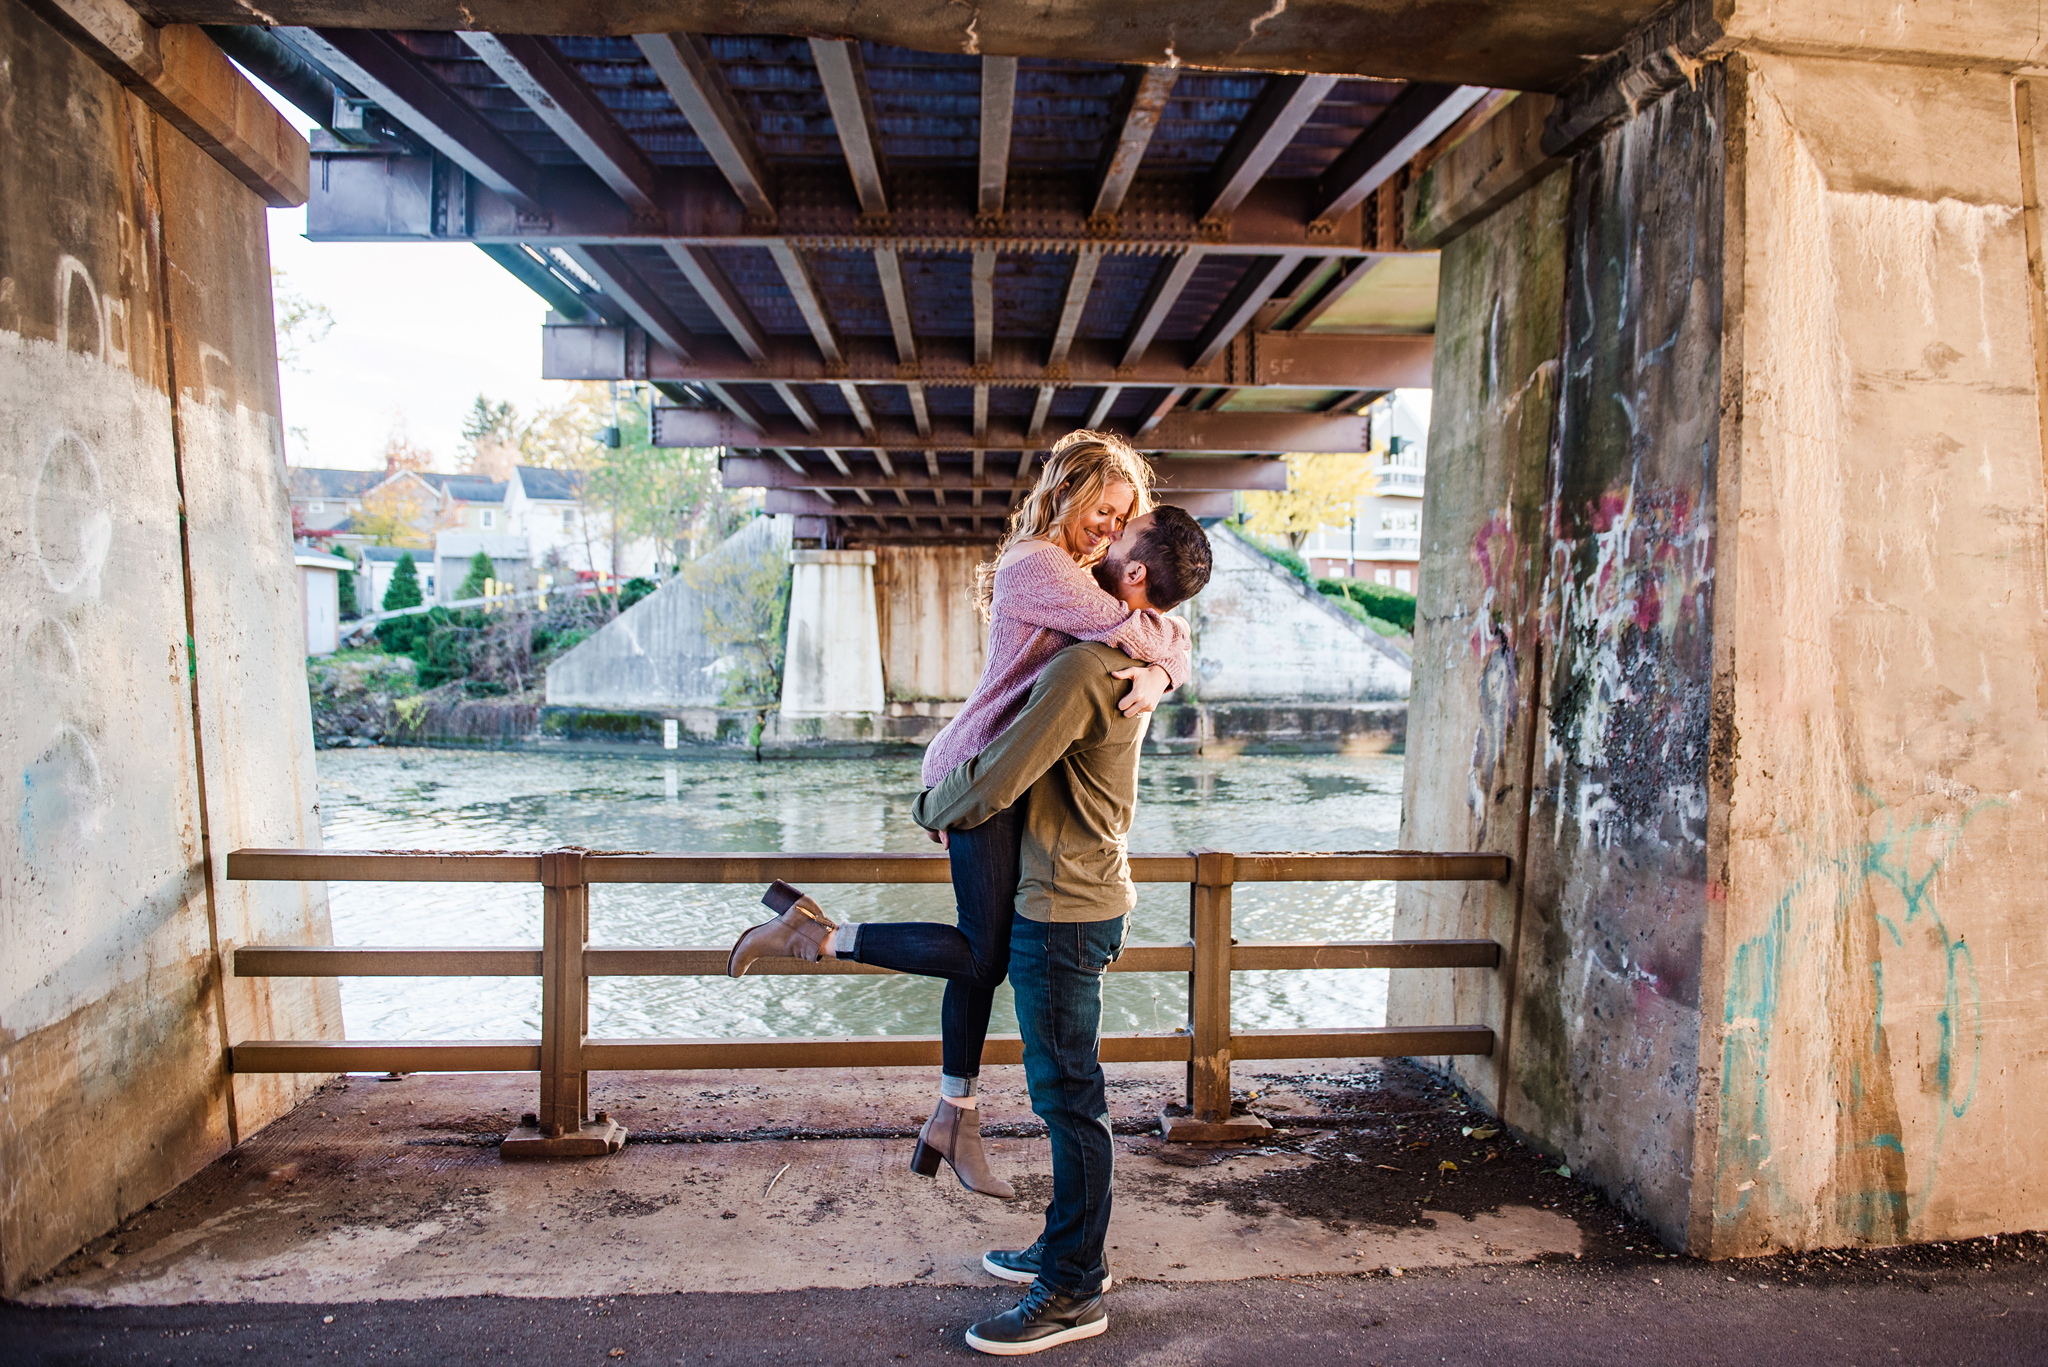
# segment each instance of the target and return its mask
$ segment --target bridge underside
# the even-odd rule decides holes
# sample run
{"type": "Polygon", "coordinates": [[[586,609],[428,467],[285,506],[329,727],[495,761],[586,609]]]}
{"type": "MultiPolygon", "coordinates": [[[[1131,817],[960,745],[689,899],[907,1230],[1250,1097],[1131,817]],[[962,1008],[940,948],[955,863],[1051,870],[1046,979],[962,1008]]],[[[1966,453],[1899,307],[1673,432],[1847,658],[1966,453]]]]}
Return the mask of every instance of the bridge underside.
{"type": "MultiPolygon", "coordinates": [[[[728,473],[846,540],[986,539],[1051,433],[1093,417],[1151,445],[1175,498],[1218,501],[1273,477],[1276,451],[1356,449],[1362,398],[1429,365],[1435,395],[1402,838],[1414,847],[1508,854],[1508,881],[1399,893],[1397,934],[1498,942],[1503,966],[1396,978],[1392,1020],[1495,1025],[1494,1056],[1440,1061],[1515,1127],[1651,1220],[1672,1245],[1711,1255],[2039,1229],[2048,1205],[2028,1143],[2048,1119],[2042,835],[2048,824],[2043,434],[2048,428],[2048,258],[2043,233],[2048,44],[2026,7],[1853,0],[1677,0],[1656,14],[1517,3],[1465,12],[1380,0],[1121,7],[1113,25],[1079,4],[672,4],[613,15],[537,0],[492,8],[503,35],[462,37],[459,6],[279,3],[259,33],[239,5],[0,0],[0,65],[10,84],[0,176],[0,431],[7,698],[0,757],[21,799],[0,840],[11,888],[0,910],[0,1289],[13,1290],[287,1108],[314,1080],[234,1074],[232,1040],[340,1037],[333,993],[226,973],[235,945],[326,942],[322,886],[226,881],[226,850],[311,845],[319,832],[281,449],[262,207],[305,201],[324,235],[477,242],[553,299],[552,365],[666,387],[665,437],[738,446],[728,473]],[[327,122],[316,162],[216,46],[230,46],[327,122]],[[1496,88],[1524,90],[1448,147],[1496,88]]],[[[858,576],[876,552],[804,549],[802,574],[858,576]]],[[[886,555],[963,566],[978,553],[958,546],[886,555]]]]}
{"type": "Polygon", "coordinates": [[[771,510],[806,516],[800,532],[838,544],[987,539],[997,532],[1047,444],[1079,426],[1113,428],[1158,453],[1168,495],[1205,517],[1231,512],[1235,489],[1284,487],[1277,454],[1367,449],[1363,407],[1387,389],[1428,384],[1436,255],[1402,248],[1400,200],[1415,175],[1503,97],[1488,85],[919,50],[871,41],[666,32],[574,37],[290,26],[213,30],[236,55],[330,129],[314,146],[309,232],[317,240],[472,241],[552,302],[543,369],[551,378],[647,381],[667,398],[655,428],[663,444],[729,446],[728,484],[768,487],[771,510]]]}

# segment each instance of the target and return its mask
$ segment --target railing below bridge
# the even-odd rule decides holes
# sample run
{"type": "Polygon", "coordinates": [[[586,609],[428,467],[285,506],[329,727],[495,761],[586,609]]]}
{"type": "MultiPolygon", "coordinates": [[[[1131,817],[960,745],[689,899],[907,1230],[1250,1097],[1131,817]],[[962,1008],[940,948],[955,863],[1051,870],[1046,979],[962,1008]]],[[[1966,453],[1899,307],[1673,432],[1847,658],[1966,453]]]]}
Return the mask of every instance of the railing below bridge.
{"type": "MultiPolygon", "coordinates": [[[[240,850],[227,857],[227,877],[238,880],[538,883],[544,888],[543,942],[539,947],[393,948],[246,945],[234,951],[233,972],[240,977],[439,976],[541,977],[542,1029],[539,1040],[245,1041],[231,1046],[231,1067],[241,1073],[372,1071],[538,1071],[541,1080],[537,1126],[506,1143],[506,1153],[597,1153],[619,1146],[624,1132],[587,1120],[589,1071],[939,1065],[938,1036],[743,1039],[589,1038],[589,978],[605,976],[723,976],[729,952],[722,948],[589,945],[589,891],[593,884],[918,884],[950,881],[947,856],[930,854],[655,854],[557,850],[515,853],[240,850]]],[[[1491,1054],[1494,1032],[1486,1024],[1242,1030],[1231,1028],[1232,973],[1244,970],[1498,968],[1501,947],[1489,939],[1237,944],[1231,935],[1231,891],[1238,882],[1504,881],[1511,863],[1504,854],[1403,852],[1238,854],[1204,850],[1182,855],[1134,855],[1130,861],[1134,881],[1190,886],[1190,939],[1178,944],[1130,944],[1111,971],[1189,974],[1189,1022],[1182,1030],[1104,1035],[1100,1054],[1106,1062],[1186,1062],[1189,1118],[1168,1124],[1169,1139],[1244,1138],[1244,1120],[1231,1124],[1231,1067],[1234,1060],[1491,1054]]],[[[757,961],[753,974],[876,974],[890,971],[852,962],[757,961]]],[[[990,1037],[983,1057],[987,1063],[1020,1063],[1021,1041],[1012,1035],[990,1037]]]]}

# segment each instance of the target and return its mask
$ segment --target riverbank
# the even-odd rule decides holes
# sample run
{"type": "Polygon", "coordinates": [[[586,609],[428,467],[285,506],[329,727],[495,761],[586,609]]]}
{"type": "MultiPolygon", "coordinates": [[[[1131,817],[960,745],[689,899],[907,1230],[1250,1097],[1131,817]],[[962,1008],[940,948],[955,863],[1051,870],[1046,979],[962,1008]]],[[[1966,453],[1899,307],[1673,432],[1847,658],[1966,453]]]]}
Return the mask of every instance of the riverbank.
{"type": "MultiPolygon", "coordinates": [[[[353,654],[309,663],[315,742],[322,749],[404,746],[692,759],[825,759],[915,757],[957,710],[957,704],[892,704],[886,713],[787,718],[774,708],[698,708],[618,710],[549,706],[541,690],[479,696],[463,681],[421,690],[407,657],[353,654]]],[[[1274,702],[1170,703],[1159,708],[1148,733],[1145,753],[1179,755],[1363,755],[1405,752],[1407,702],[1274,702]]]]}

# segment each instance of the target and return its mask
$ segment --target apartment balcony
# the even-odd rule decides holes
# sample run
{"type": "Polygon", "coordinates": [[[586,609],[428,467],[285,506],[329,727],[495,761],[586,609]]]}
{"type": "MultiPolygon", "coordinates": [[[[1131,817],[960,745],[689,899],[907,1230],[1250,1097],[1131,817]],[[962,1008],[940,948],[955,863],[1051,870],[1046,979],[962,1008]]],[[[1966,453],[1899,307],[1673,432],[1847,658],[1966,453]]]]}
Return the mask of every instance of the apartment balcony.
{"type": "Polygon", "coordinates": [[[1420,548],[1420,535],[1410,534],[1376,535],[1371,539],[1369,549],[1374,554],[1413,556],[1419,556],[1420,548]]]}
{"type": "Polygon", "coordinates": [[[1410,467],[1381,467],[1374,472],[1376,483],[1375,492],[1380,494],[1399,493],[1421,494],[1425,485],[1425,474],[1422,469],[1410,467]]]}

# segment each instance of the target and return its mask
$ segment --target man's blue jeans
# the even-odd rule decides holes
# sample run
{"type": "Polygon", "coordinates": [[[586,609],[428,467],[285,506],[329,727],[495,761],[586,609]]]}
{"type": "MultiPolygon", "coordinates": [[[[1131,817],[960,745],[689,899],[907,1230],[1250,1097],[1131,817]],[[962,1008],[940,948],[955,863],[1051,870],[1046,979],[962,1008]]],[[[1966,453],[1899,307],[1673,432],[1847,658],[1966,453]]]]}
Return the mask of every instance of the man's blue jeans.
{"type": "Polygon", "coordinates": [[[1033,1111],[1048,1125],[1053,1161],[1053,1196],[1046,1214],[1040,1281],[1055,1291],[1070,1295],[1099,1285],[1105,1273],[1104,1244],[1111,1211],[1112,1138],[1099,1053],[1103,973],[1122,950],[1126,919],[1073,923],[1040,923],[1018,916],[1013,923],[1009,966],[1033,1111]]]}

